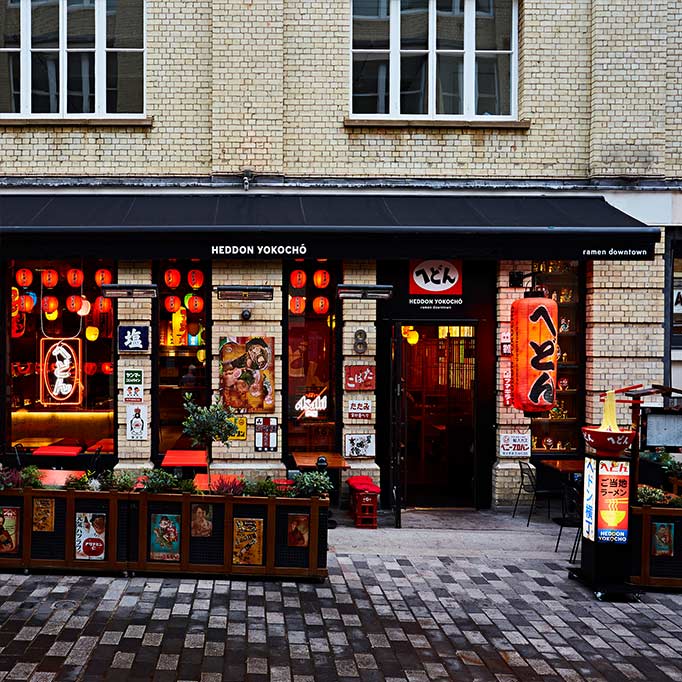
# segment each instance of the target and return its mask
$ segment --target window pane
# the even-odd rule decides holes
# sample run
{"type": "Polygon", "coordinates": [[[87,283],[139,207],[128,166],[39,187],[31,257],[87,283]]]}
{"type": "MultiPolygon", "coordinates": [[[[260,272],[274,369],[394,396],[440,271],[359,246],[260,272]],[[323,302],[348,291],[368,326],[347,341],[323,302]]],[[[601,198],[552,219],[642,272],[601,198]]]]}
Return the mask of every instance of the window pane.
{"type": "Polygon", "coordinates": [[[36,48],[59,47],[59,5],[57,0],[50,0],[48,3],[43,0],[31,0],[32,13],[31,17],[32,47],[36,48]]]}
{"type": "Polygon", "coordinates": [[[95,100],[95,83],[94,66],[95,60],[94,53],[69,53],[67,67],[68,71],[67,94],[67,109],[69,113],[89,113],[94,112],[95,100]]]}
{"type": "Polygon", "coordinates": [[[353,113],[378,114],[384,114],[389,112],[389,63],[388,54],[382,53],[371,53],[359,54],[355,53],[353,57],[353,113]]]}
{"type": "Polygon", "coordinates": [[[38,53],[34,52],[31,56],[32,72],[32,113],[59,113],[59,53],[38,53]]]}
{"type": "Polygon", "coordinates": [[[389,0],[353,0],[353,49],[389,49],[389,0]]]}
{"type": "Polygon", "coordinates": [[[107,47],[130,48],[143,48],[143,0],[107,0],[107,47]]]}
{"type": "Polygon", "coordinates": [[[107,113],[143,113],[143,53],[108,52],[107,57],[107,113]]]}
{"type": "Polygon", "coordinates": [[[437,0],[437,49],[464,49],[464,16],[463,12],[464,0],[437,0]]]}
{"type": "Polygon", "coordinates": [[[428,107],[428,55],[421,55],[401,56],[401,73],[400,114],[426,114],[428,107]]]}
{"type": "MultiPolygon", "coordinates": [[[[682,336],[682,258],[674,258],[673,279],[673,310],[672,333],[676,336],[682,336]]],[[[678,248],[680,247],[675,247],[676,255],[679,253],[678,248]]]]}
{"type": "Polygon", "coordinates": [[[401,0],[401,49],[428,49],[428,0],[401,0]]]}
{"type": "Polygon", "coordinates": [[[70,48],[81,48],[85,47],[94,48],[95,44],[95,19],[94,4],[84,4],[82,0],[68,0],[67,7],[67,46],[70,48]]]}
{"type": "Polygon", "coordinates": [[[506,54],[498,54],[494,55],[476,55],[476,115],[508,115],[512,112],[510,108],[511,94],[510,69],[510,56],[506,54]]]}
{"type": "Polygon", "coordinates": [[[476,50],[511,50],[512,9],[514,0],[490,0],[490,3],[481,3],[487,7],[488,12],[483,11],[484,7],[477,7],[476,26],[476,50]]]}
{"type": "Polygon", "coordinates": [[[19,5],[12,5],[6,0],[4,4],[3,10],[0,14],[0,47],[8,48],[13,47],[19,48],[20,44],[20,16],[19,5]]]}
{"type": "Polygon", "coordinates": [[[0,113],[18,113],[20,110],[20,56],[18,52],[4,52],[0,54],[0,113]]]}
{"type": "Polygon", "coordinates": [[[455,115],[463,113],[463,55],[439,55],[437,64],[436,101],[437,114],[455,115]]]}

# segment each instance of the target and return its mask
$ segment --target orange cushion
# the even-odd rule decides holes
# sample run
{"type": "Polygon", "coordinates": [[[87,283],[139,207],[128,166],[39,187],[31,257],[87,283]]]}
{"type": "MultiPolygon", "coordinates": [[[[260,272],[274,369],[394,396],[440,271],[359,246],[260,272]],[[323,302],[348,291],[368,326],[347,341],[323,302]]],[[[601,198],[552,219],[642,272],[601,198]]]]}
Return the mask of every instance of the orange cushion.
{"type": "Polygon", "coordinates": [[[79,455],[82,451],[82,448],[78,446],[43,446],[45,447],[40,447],[33,451],[32,455],[45,456],[60,456],[71,457],[79,455]]]}
{"type": "Polygon", "coordinates": [[[162,467],[206,467],[206,450],[168,450],[162,461],[162,467]]]}

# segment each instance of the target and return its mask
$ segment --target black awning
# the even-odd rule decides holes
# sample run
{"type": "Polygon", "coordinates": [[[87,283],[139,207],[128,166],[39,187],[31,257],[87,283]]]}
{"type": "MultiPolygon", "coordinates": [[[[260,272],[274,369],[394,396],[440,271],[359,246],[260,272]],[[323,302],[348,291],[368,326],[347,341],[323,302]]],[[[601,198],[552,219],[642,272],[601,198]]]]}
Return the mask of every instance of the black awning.
{"type": "Polygon", "coordinates": [[[468,258],[645,259],[654,257],[654,246],[660,239],[660,229],[642,224],[598,197],[377,195],[357,192],[353,194],[269,194],[241,193],[216,195],[188,194],[122,195],[108,194],[0,195],[0,230],[5,256],[30,257],[49,247],[53,255],[77,254],[108,255],[121,258],[152,257],[283,257],[392,258],[454,256],[468,258]]]}

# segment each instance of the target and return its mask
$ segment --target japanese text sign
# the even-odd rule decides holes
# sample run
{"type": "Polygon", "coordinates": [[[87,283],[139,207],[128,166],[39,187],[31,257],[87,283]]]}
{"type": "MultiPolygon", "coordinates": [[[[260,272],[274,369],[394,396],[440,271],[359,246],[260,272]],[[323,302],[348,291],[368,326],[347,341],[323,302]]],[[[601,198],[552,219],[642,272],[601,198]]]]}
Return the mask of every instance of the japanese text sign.
{"type": "Polygon", "coordinates": [[[40,343],[40,366],[41,370],[40,393],[40,402],[44,405],[80,405],[82,401],[81,348],[81,340],[70,338],[41,338],[40,343]]]}
{"type": "Polygon", "coordinates": [[[500,433],[500,457],[529,457],[531,454],[531,441],[530,434],[506,433],[500,433]]]}
{"type": "Polygon", "coordinates": [[[372,415],[372,401],[368,400],[349,400],[348,417],[355,419],[371,419],[372,415]]]}
{"type": "Polygon", "coordinates": [[[278,418],[274,417],[257,417],[254,421],[254,447],[256,452],[273,452],[277,451],[278,445],[278,418]]]}
{"type": "Polygon", "coordinates": [[[149,327],[145,326],[119,326],[118,343],[119,352],[137,352],[149,350],[149,327]]]}
{"type": "Polygon", "coordinates": [[[123,397],[125,403],[141,403],[143,398],[143,393],[144,371],[141,369],[125,369],[124,372],[123,397]]]}
{"type": "Polygon", "coordinates": [[[373,391],[376,387],[376,367],[368,365],[353,365],[344,367],[344,386],[345,390],[356,391],[373,391]]]}
{"type": "Polygon", "coordinates": [[[597,480],[596,463],[596,459],[587,457],[586,456],[584,466],[583,491],[583,537],[591,541],[595,541],[595,519],[597,502],[596,497],[597,480]]]}
{"type": "Polygon", "coordinates": [[[598,502],[597,537],[597,542],[627,543],[628,538],[629,472],[630,462],[621,460],[599,460],[597,491],[598,502]]]}
{"type": "Polygon", "coordinates": [[[451,260],[437,259],[439,260],[410,261],[409,295],[417,294],[423,296],[441,296],[458,295],[462,293],[462,265],[460,260],[451,260]]]}

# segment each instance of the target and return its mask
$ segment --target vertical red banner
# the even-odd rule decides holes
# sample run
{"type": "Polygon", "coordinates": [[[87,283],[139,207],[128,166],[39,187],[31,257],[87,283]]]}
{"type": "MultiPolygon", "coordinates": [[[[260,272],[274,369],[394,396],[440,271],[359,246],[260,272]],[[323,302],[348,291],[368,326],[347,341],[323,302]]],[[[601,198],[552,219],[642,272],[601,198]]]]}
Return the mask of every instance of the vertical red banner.
{"type": "Polygon", "coordinates": [[[630,462],[621,460],[600,460],[599,465],[597,488],[598,503],[597,522],[597,542],[626,543],[628,539],[630,462]]]}

